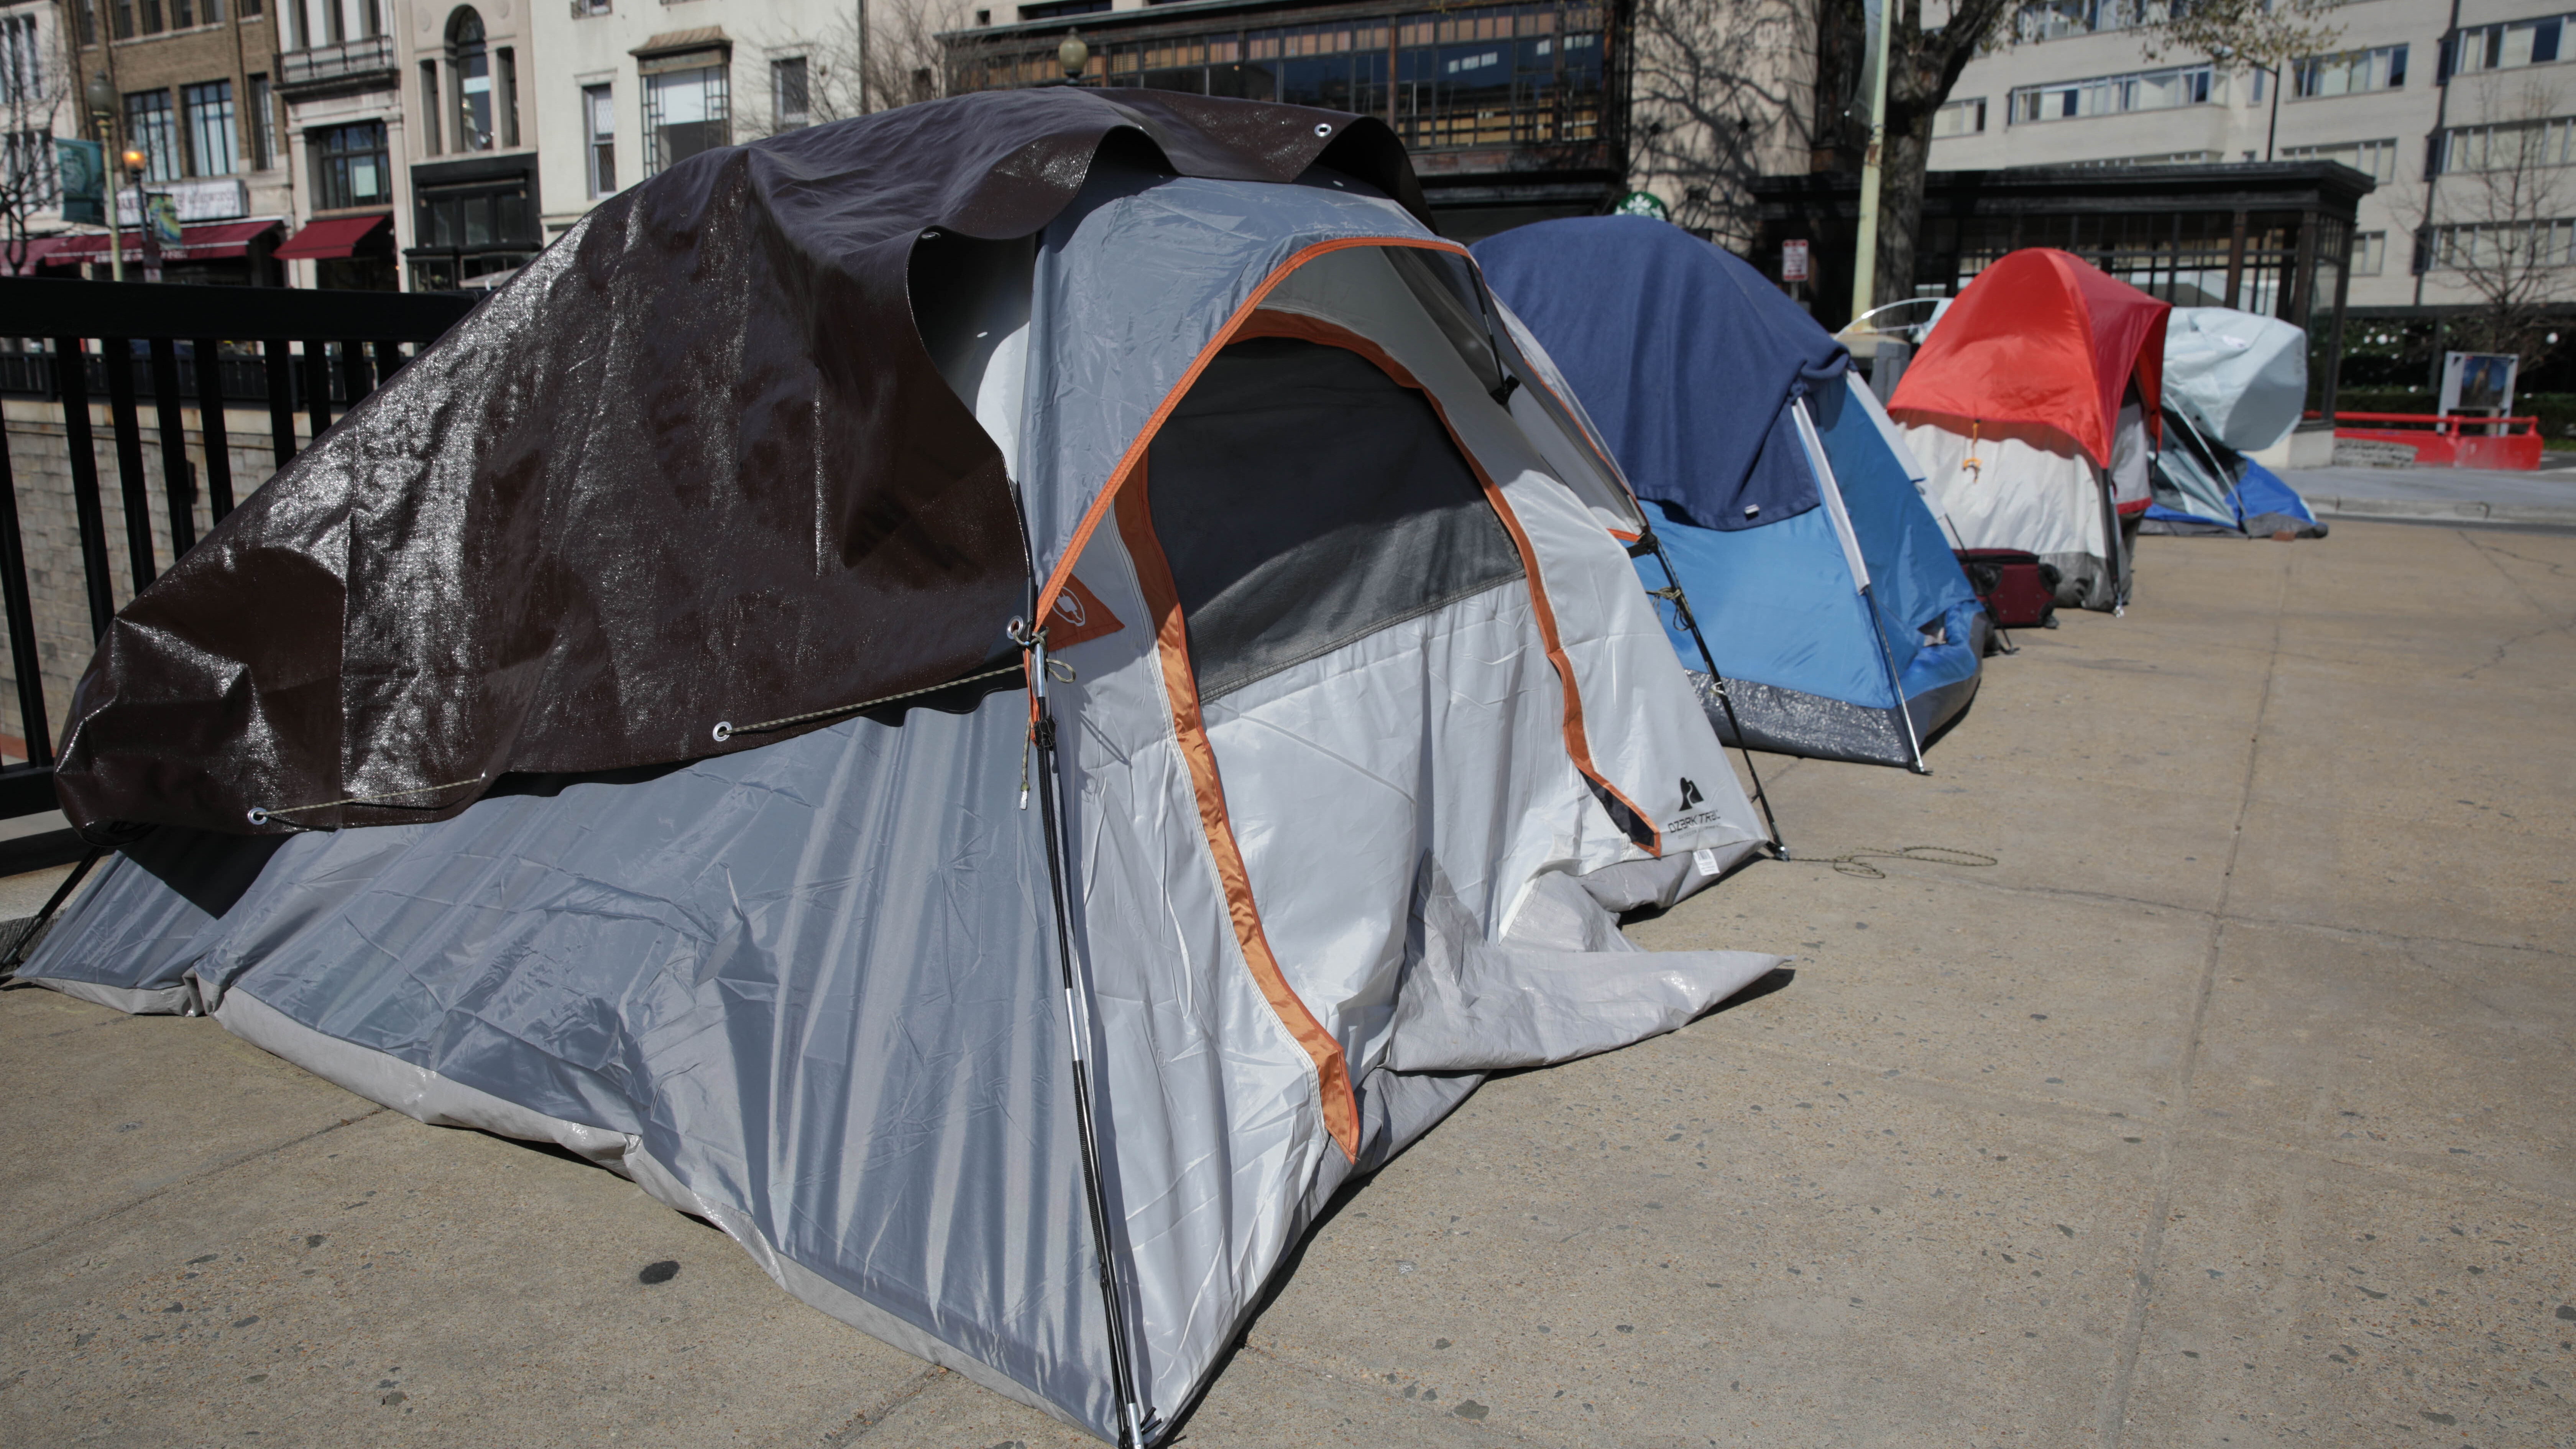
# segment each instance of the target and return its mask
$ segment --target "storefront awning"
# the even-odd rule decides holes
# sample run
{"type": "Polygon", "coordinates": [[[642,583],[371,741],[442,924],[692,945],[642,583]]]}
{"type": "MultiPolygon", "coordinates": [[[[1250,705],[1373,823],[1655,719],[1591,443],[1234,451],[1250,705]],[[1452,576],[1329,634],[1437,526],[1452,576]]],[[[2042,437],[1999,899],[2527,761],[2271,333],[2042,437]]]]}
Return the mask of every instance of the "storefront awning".
{"type": "MultiPolygon", "coordinates": [[[[274,218],[183,227],[179,243],[161,247],[163,261],[198,261],[242,257],[258,237],[282,229],[283,223],[274,218]]],[[[54,265],[101,262],[108,258],[110,237],[103,232],[43,238],[30,246],[28,266],[31,270],[39,263],[36,245],[47,247],[41,262],[54,265]]],[[[141,234],[129,228],[120,234],[124,259],[138,265],[144,257],[141,234]]]]}
{"type": "Polygon", "coordinates": [[[330,218],[309,223],[276,250],[272,255],[280,260],[339,259],[351,257],[360,245],[380,231],[390,229],[393,220],[389,212],[361,216],[330,218]]]}

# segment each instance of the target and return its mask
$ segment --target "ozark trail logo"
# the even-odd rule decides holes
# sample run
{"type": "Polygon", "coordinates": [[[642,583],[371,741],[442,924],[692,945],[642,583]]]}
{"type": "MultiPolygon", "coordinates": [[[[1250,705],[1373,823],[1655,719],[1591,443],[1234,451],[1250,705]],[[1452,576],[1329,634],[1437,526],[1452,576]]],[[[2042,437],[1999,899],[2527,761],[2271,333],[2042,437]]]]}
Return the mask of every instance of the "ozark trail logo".
{"type": "Polygon", "coordinates": [[[1680,808],[1686,810],[1703,802],[1703,794],[1688,777],[1681,777],[1680,782],[1680,808]]]}
{"type": "Polygon", "coordinates": [[[1082,600],[1068,589],[1054,600],[1053,611],[1065,624],[1077,629],[1087,622],[1087,611],[1082,600]]]}

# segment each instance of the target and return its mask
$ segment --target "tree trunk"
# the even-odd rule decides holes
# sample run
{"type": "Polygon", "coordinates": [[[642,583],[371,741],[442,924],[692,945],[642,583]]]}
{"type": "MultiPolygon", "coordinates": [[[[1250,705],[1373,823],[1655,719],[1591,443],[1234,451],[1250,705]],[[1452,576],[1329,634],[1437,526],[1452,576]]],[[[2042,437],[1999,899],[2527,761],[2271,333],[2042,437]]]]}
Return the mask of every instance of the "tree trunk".
{"type": "Polygon", "coordinates": [[[1891,113],[1882,152],[1879,215],[1874,292],[1870,305],[1877,306],[1915,296],[1916,258],[1928,164],[1930,115],[1927,111],[1900,130],[1891,113]]]}

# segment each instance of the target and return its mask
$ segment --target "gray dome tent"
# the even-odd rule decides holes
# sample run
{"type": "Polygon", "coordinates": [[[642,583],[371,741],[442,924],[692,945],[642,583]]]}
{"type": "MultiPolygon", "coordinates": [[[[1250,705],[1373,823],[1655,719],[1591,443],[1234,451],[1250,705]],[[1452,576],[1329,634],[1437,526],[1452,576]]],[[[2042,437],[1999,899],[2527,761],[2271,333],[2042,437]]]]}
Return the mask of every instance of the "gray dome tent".
{"type": "Polygon", "coordinates": [[[63,793],[78,818],[124,846],[22,974],[125,1009],[189,1011],[419,1119],[562,1143],[724,1228],[785,1288],[824,1311],[1111,1441],[1153,1441],[1203,1389],[1299,1236],[1338,1188],[1397,1153],[1495,1070],[1601,1051],[1682,1023],[1775,963],[1754,953],[1637,953],[1613,913],[1698,889],[1758,846],[1752,815],[1611,529],[1636,530],[1634,501],[1458,249],[1422,225],[1399,153],[1371,121],[1288,107],[1064,90],[944,101],[696,158],[596,211],[255,497],[122,615],[83,686],[63,793]]]}

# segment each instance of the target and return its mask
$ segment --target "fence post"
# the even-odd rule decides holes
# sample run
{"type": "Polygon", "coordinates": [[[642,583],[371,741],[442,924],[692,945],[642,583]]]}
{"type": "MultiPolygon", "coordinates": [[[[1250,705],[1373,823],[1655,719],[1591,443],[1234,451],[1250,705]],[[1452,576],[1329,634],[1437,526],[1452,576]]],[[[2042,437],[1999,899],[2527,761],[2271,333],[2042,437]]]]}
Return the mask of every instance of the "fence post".
{"type": "Polygon", "coordinates": [[[219,342],[210,338],[193,340],[202,444],[206,467],[211,522],[219,524],[233,508],[229,453],[228,425],[224,410],[222,361],[219,342]]]}
{"type": "Polygon", "coordinates": [[[62,398],[87,599],[94,639],[103,637],[114,615],[87,386],[85,345],[83,339],[75,336],[56,338],[55,377],[62,398]]]}
{"type": "Polygon", "coordinates": [[[5,445],[0,445],[0,605],[5,605],[9,647],[21,714],[22,730],[30,765],[51,765],[52,759],[49,725],[44,703],[40,658],[25,567],[25,555],[14,491],[14,474],[5,445]]]}
{"type": "Polygon", "coordinates": [[[131,340],[126,338],[101,338],[106,366],[112,429],[117,456],[121,495],[134,594],[139,594],[156,576],[149,512],[149,500],[141,453],[131,340]]]}
{"type": "Polygon", "coordinates": [[[174,563],[193,547],[195,540],[193,516],[193,479],[186,452],[184,425],[175,344],[170,338],[154,338],[150,343],[157,423],[160,431],[163,475],[174,563]]]}

